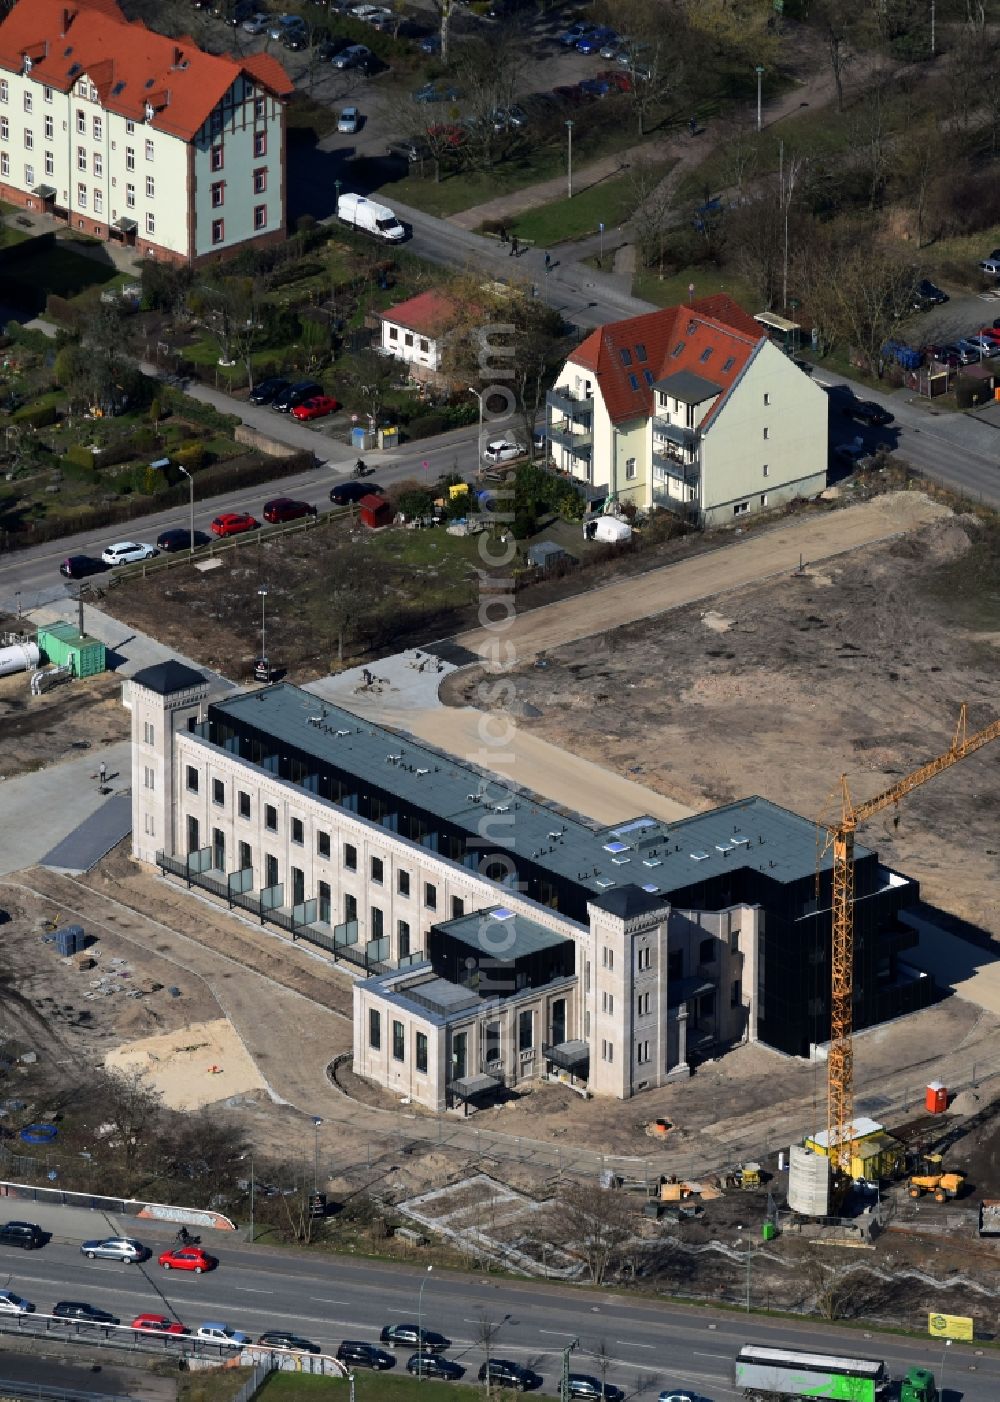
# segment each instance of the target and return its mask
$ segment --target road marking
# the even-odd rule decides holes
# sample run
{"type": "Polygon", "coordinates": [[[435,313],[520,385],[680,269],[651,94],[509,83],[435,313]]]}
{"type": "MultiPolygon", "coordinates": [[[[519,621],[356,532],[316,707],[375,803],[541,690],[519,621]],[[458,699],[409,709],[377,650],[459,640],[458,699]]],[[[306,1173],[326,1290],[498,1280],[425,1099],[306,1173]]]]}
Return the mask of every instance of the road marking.
{"type": "Polygon", "coordinates": [[[632,1341],[616,1340],[616,1343],[628,1348],[635,1348],[650,1349],[654,1348],[654,1345],[638,1343],[632,1341]]]}
{"type": "Polygon", "coordinates": [[[233,1286],[234,1289],[250,1293],[272,1294],[276,1293],[272,1290],[268,1290],[259,1288],[233,1286]]]}
{"type": "Polygon", "coordinates": [[[351,1302],[347,1302],[323,1297],[309,1297],[311,1301],[331,1304],[345,1307],[349,1306],[351,1302]]]}
{"type": "Polygon", "coordinates": [[[558,1331],[539,1329],[539,1333],[543,1334],[554,1335],[562,1337],[568,1337],[573,1338],[578,1337],[574,1331],[558,1331]]]}
{"type": "Polygon", "coordinates": [[[724,1355],[716,1353],[709,1353],[694,1351],[692,1356],[699,1357],[704,1357],[720,1359],[727,1361],[732,1357],[728,1354],[724,1355]]]}

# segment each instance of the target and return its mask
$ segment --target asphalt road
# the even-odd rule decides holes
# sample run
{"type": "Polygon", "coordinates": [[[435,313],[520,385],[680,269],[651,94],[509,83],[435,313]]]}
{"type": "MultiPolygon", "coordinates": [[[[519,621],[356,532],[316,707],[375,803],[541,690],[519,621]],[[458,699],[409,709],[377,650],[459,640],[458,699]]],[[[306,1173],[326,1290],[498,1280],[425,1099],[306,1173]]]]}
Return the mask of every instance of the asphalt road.
{"type": "MultiPolygon", "coordinates": [[[[423,1286],[422,1325],[446,1334],[453,1341],[449,1353],[473,1377],[485,1355],[481,1343],[484,1319],[496,1329],[491,1353],[528,1365],[541,1375],[545,1394],[558,1391],[561,1351],[578,1338],[571,1360],[572,1371],[599,1373],[602,1352],[609,1358],[607,1380],[650,1397],[668,1386],[685,1387],[714,1402],[736,1402],[730,1379],[731,1361],[742,1344],[750,1341],[883,1358],[894,1375],[917,1363],[933,1368],[940,1381],[942,1344],[838,1329],[816,1323],[781,1322],[725,1312],[537,1283],[519,1283],[390,1264],[232,1244],[227,1234],[203,1234],[203,1244],[220,1257],[218,1271],[199,1277],[164,1272],[154,1261],[138,1267],[86,1260],[64,1232],[81,1214],[25,1205],[24,1215],[57,1232],[50,1244],[34,1254],[2,1248],[2,1282],[46,1311],[58,1299],[83,1300],[116,1313],[125,1324],[141,1310],[168,1313],[194,1328],[206,1321],[222,1321],[255,1337],[268,1327],[297,1330],[332,1352],[344,1337],[376,1340],[383,1323],[416,1322],[418,1290],[423,1286]]],[[[975,1345],[955,1344],[947,1348],[947,1402],[993,1402],[1000,1393],[1000,1356],[977,1356],[975,1345]]],[[[130,1229],[158,1252],[165,1240],[162,1229],[132,1222],[130,1229]]],[[[89,1231],[98,1235],[109,1227],[96,1212],[89,1231]]],[[[397,1368],[405,1365],[407,1353],[401,1350],[397,1368]]]]}
{"type": "MultiPolygon", "coordinates": [[[[65,580],[58,573],[59,563],[69,555],[99,556],[109,543],[118,539],[154,543],[160,532],[172,526],[187,527],[190,519],[188,506],[176,506],[119,526],[78,534],[0,557],[0,608],[16,612],[15,590],[20,593],[20,605],[26,611],[76,590],[76,582],[65,580]]],[[[383,486],[408,478],[436,480],[439,475],[456,469],[467,473],[475,470],[478,429],[474,426],[384,453],[365,453],[366,461],[376,469],[369,480],[383,486]]],[[[277,495],[304,499],[322,510],[329,509],[329,488],[351,477],[344,464],[325,464],[301,474],[240,492],[235,492],[195,503],[195,528],[207,532],[211,518],[225,510],[246,510],[260,519],[264,502],[277,495]]]]}

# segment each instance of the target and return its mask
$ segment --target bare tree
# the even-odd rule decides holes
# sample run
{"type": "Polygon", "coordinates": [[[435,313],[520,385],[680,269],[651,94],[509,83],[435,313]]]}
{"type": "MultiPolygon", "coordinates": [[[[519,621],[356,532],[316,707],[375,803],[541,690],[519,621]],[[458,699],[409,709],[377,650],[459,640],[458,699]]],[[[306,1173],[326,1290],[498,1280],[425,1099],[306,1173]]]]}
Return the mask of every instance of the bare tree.
{"type": "Polygon", "coordinates": [[[467,135],[466,150],[475,166],[486,169],[492,167],[498,152],[510,138],[500,116],[513,105],[515,86],[523,60],[523,50],[515,44],[512,32],[501,30],[488,38],[475,38],[463,42],[459,51],[458,73],[467,109],[467,135]]]}
{"type": "Polygon", "coordinates": [[[113,1141],[121,1156],[123,1176],[127,1190],[131,1191],[135,1186],[138,1167],[147,1149],[156,1136],[158,1122],[162,1107],[162,1096],[149,1083],[143,1071],[137,1068],[119,1070],[106,1070],[98,1074],[92,1097],[101,1104],[103,1113],[113,1128],[113,1141]]]}
{"type": "Polygon", "coordinates": [[[485,1356],[486,1370],[485,1378],[486,1392],[488,1398],[491,1393],[491,1384],[490,1365],[492,1354],[493,1343],[502,1326],[504,1321],[497,1322],[491,1321],[485,1310],[480,1312],[474,1330],[474,1341],[482,1350],[485,1356]]]}
{"type": "Polygon", "coordinates": [[[853,58],[849,45],[858,7],[853,0],[815,0],[810,9],[811,18],[821,34],[827,53],[828,62],[836,91],[838,112],[844,112],[844,76],[853,58]]]}
{"type": "Polygon", "coordinates": [[[799,272],[814,321],[826,341],[843,343],[853,350],[864,368],[881,378],[884,372],[883,348],[909,314],[913,280],[913,270],[878,243],[867,229],[847,226],[825,236],[816,225],[800,260],[799,272]]]}
{"type": "Polygon", "coordinates": [[[661,168],[647,161],[633,162],[628,172],[628,180],[633,208],[630,224],[633,240],[643,267],[658,266],[662,270],[666,236],[672,213],[672,181],[663,175],[661,168]]]}
{"type": "Polygon", "coordinates": [[[593,1284],[601,1285],[613,1270],[620,1252],[635,1230],[635,1207],[627,1195],[613,1189],[605,1189],[593,1182],[574,1182],[564,1186],[558,1199],[554,1224],[559,1239],[565,1250],[583,1260],[593,1284]]]}

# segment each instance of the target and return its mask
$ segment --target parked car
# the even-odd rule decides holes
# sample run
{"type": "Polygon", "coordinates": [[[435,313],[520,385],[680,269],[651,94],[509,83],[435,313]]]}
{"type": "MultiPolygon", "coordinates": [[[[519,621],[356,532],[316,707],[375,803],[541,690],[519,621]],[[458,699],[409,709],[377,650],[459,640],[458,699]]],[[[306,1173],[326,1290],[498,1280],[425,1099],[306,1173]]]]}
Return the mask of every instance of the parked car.
{"type": "Polygon", "coordinates": [[[296,30],[304,31],[305,27],[304,22],[300,16],[295,14],[283,14],[272,21],[269,33],[270,38],[278,42],[288,33],[296,30]]]}
{"type": "Polygon", "coordinates": [[[337,399],[328,395],[321,394],[312,396],[295,405],[291,411],[292,416],[300,421],[307,421],[324,417],[338,410],[341,406],[337,399]]]}
{"type": "Polygon", "coordinates": [[[292,382],[285,377],[276,376],[267,378],[254,387],[249,393],[249,401],[258,405],[271,403],[277,396],[290,387],[292,382]]]}
{"type": "Polygon", "coordinates": [[[221,1322],[206,1322],[197,1329],[194,1336],[197,1339],[235,1347],[242,1347],[251,1342],[250,1336],[221,1322]]]}
{"type": "Polygon", "coordinates": [[[934,305],[943,305],[949,301],[949,295],[928,279],[922,279],[915,287],[914,294],[920,309],[934,305]]]}
{"type": "Polygon", "coordinates": [[[181,1336],[189,1334],[190,1330],[185,1325],[162,1314],[150,1313],[144,1313],[135,1317],[131,1322],[131,1328],[144,1333],[181,1336]]]}
{"type": "Polygon", "coordinates": [[[509,107],[495,109],[492,115],[494,130],[498,132],[506,130],[519,130],[528,125],[528,117],[523,108],[516,104],[509,107]]]}
{"type": "Polygon", "coordinates": [[[991,256],[980,261],[979,266],[982,271],[987,274],[996,276],[1000,276],[1000,257],[991,256]]]}
{"type": "Polygon", "coordinates": [[[106,565],[113,566],[142,561],[155,557],[158,553],[155,547],[148,544],[132,542],[117,542],[105,548],[102,554],[102,560],[106,565]]]}
{"type": "Polygon", "coordinates": [[[561,103],[576,106],[586,101],[586,96],[582,90],[580,84],[566,84],[557,86],[552,90],[554,98],[561,103]]]}
{"type": "Polygon", "coordinates": [[[558,42],[563,46],[569,48],[577,47],[581,41],[596,31],[596,26],[583,21],[577,21],[567,30],[558,37],[558,42]]]}
{"type": "Polygon", "coordinates": [[[367,1367],[377,1371],[391,1369],[395,1364],[395,1358],[386,1351],[373,1344],[362,1341],[344,1340],[340,1345],[336,1354],[337,1360],[350,1365],[367,1367]]]}
{"type": "Polygon", "coordinates": [[[341,110],[338,118],[337,129],[340,134],[353,134],[358,132],[360,123],[360,116],[359,109],[355,106],[348,106],[341,110]]]}
{"type": "Polygon", "coordinates": [[[578,1399],[582,1402],[601,1402],[601,1398],[608,1402],[624,1402],[625,1393],[620,1387],[606,1382],[602,1384],[601,1380],[592,1376],[583,1374],[568,1374],[568,1393],[570,1398],[578,1399]]]}
{"type": "Polygon", "coordinates": [[[952,368],[957,367],[961,362],[954,348],[949,344],[931,344],[923,348],[926,356],[939,364],[952,368]]]}
{"type": "Polygon", "coordinates": [[[344,49],[333,58],[333,65],[337,68],[342,70],[354,68],[370,68],[375,63],[375,55],[366,45],[354,44],[344,49]]]}
{"type": "Polygon", "coordinates": [[[81,1245],[80,1251],[90,1259],[107,1259],[133,1264],[143,1261],[151,1255],[150,1249],[136,1240],[122,1237],[87,1240],[81,1245]]]}
{"type": "Polygon", "coordinates": [[[290,385],[271,400],[271,407],[280,413],[289,413],[295,407],[311,397],[323,394],[322,386],[313,380],[300,380],[290,385]]]}
{"type": "Polygon", "coordinates": [[[430,147],[425,143],[408,139],[401,139],[390,142],[386,149],[386,154],[391,157],[396,157],[411,163],[428,159],[432,154],[430,147]]]}
{"type": "Polygon", "coordinates": [[[178,1269],[200,1274],[215,1268],[218,1264],[217,1260],[201,1248],[194,1245],[167,1250],[161,1253],[158,1259],[159,1265],[165,1270],[178,1269]]]}
{"type": "Polygon", "coordinates": [[[445,1336],[410,1323],[385,1325],[380,1332],[380,1341],[394,1347],[404,1347],[419,1348],[428,1353],[440,1353],[450,1347],[450,1341],[445,1336]]]}
{"type": "Polygon", "coordinates": [[[120,1321],[115,1315],[84,1302],[62,1301],[55,1304],[51,1310],[54,1317],[67,1319],[81,1323],[113,1325],[118,1325],[120,1321]]]}
{"type": "Polygon", "coordinates": [[[608,27],[598,27],[582,37],[577,43],[576,47],[581,53],[590,55],[599,53],[602,47],[613,44],[617,47],[621,42],[620,36],[612,29],[608,27]]]}
{"type": "Polygon", "coordinates": [[[860,437],[849,442],[836,445],[833,450],[833,456],[840,462],[849,467],[855,467],[872,455],[860,437]]]}
{"type": "Polygon", "coordinates": [[[299,500],[286,497],[279,497],[266,502],[262,512],[264,520],[271,524],[287,522],[306,517],[317,515],[317,508],[309,503],[299,500]]]}
{"type": "Polygon", "coordinates": [[[873,401],[854,399],[844,406],[847,416],[860,421],[872,427],[883,427],[893,422],[895,416],[882,406],[873,401]]]}
{"type": "Polygon", "coordinates": [[[242,25],[256,13],[256,7],[255,0],[237,0],[236,4],[229,10],[226,17],[229,24],[234,27],[238,27],[242,25]]]}
{"type": "Polygon", "coordinates": [[[440,34],[433,33],[424,36],[420,40],[418,46],[422,53],[433,56],[439,53],[441,47],[440,34]]]}
{"type": "Polygon", "coordinates": [[[413,1354],[407,1362],[406,1369],[412,1376],[448,1381],[459,1381],[464,1375],[465,1369],[453,1360],[425,1351],[413,1354]]]}
{"type": "Polygon", "coordinates": [[[269,22],[269,15],[258,11],[243,21],[242,27],[245,32],[252,35],[258,35],[263,33],[267,30],[269,22]]]}
{"type": "Polygon", "coordinates": [[[36,1305],[10,1290],[0,1290],[0,1313],[7,1314],[23,1314],[35,1312],[36,1305]]]}
{"type": "Polygon", "coordinates": [[[258,1344],[268,1347],[289,1349],[301,1352],[318,1353],[322,1350],[319,1345],[303,1337],[288,1331],[278,1330],[269,1330],[258,1337],[258,1344]]]}
{"type": "Polygon", "coordinates": [[[340,54],[351,46],[349,38],[342,36],[334,36],[320,41],[317,47],[318,58],[323,62],[331,62],[340,54]]]}
{"type": "Polygon", "coordinates": [[[342,506],[359,501],[366,495],[384,495],[384,491],[378,484],[360,481],[346,481],[336,485],[330,490],[329,497],[331,502],[338,506],[342,506]]]}
{"type": "Polygon", "coordinates": [[[483,461],[492,464],[514,460],[525,455],[526,451],[523,445],[514,439],[500,438],[488,442],[483,452],[483,461]]]}
{"type": "Polygon", "coordinates": [[[962,337],[955,344],[958,350],[967,354],[969,358],[965,363],[974,363],[982,357],[983,350],[982,346],[973,339],[968,337],[962,337]]]}
{"type": "Polygon", "coordinates": [[[45,1244],[47,1236],[37,1224],[28,1222],[12,1220],[0,1226],[0,1245],[14,1246],[29,1250],[39,1248],[45,1244]]]}
{"type": "Polygon", "coordinates": [[[64,576],[71,579],[78,579],[105,572],[108,567],[104,562],[85,555],[77,555],[65,558],[59,566],[59,572],[64,576]]]}
{"type": "Polygon", "coordinates": [[[621,38],[617,36],[607,42],[600,48],[600,56],[605,59],[610,60],[617,60],[619,56],[623,51],[623,44],[621,38]]]}
{"type": "MultiPolygon", "coordinates": [[[[190,550],[192,545],[192,534],[189,529],[174,527],[163,531],[157,538],[156,545],[158,550],[170,553],[190,550]]],[[[207,543],[210,537],[203,532],[196,530],[193,534],[193,543],[196,548],[207,543]]]]}
{"type": "Polygon", "coordinates": [[[302,51],[309,47],[307,31],[303,29],[290,29],[283,34],[280,42],[285,49],[291,51],[302,51]]]}
{"type": "Polygon", "coordinates": [[[420,103],[454,102],[461,98],[462,94],[459,88],[451,84],[436,84],[431,82],[412,93],[413,100],[420,103]]]}
{"type": "Polygon", "coordinates": [[[630,75],[619,69],[603,70],[594,75],[599,79],[605,80],[615,91],[627,93],[633,90],[634,84],[630,75]]]}
{"type": "Polygon", "coordinates": [[[211,533],[220,538],[225,538],[259,528],[259,522],[252,515],[245,513],[228,512],[221,514],[212,520],[210,527],[211,533]]]}
{"type": "Polygon", "coordinates": [[[612,90],[612,85],[606,79],[599,77],[592,77],[581,81],[578,86],[581,92],[592,98],[605,98],[612,90]]]}
{"type": "Polygon", "coordinates": [[[486,1382],[503,1387],[510,1387],[525,1391],[535,1382],[535,1375],[527,1368],[510,1360],[499,1358],[491,1358],[479,1367],[478,1376],[479,1382],[486,1382]]]}
{"type": "Polygon", "coordinates": [[[977,332],[964,339],[964,342],[978,348],[985,357],[991,358],[1000,354],[1000,345],[993,335],[977,332]]]}

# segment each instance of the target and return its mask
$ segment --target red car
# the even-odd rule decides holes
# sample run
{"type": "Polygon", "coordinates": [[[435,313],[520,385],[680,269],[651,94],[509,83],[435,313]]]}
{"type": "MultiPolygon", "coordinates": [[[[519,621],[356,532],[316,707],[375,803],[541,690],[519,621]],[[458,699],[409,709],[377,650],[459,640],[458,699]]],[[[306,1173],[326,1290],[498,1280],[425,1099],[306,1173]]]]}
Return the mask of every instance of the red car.
{"type": "Polygon", "coordinates": [[[227,537],[259,528],[259,522],[251,514],[228,512],[213,519],[210,526],[212,533],[219,537],[227,537]]]}
{"type": "Polygon", "coordinates": [[[610,84],[612,90],[625,93],[631,92],[634,85],[629,74],[620,70],[602,70],[596,75],[598,79],[604,80],[610,84]]]}
{"type": "Polygon", "coordinates": [[[332,413],[341,407],[339,402],[333,397],[328,395],[315,395],[292,408],[291,413],[296,419],[302,421],[320,418],[332,413]]]}
{"type": "Polygon", "coordinates": [[[163,1315],[152,1313],[144,1313],[135,1317],[130,1325],[133,1329],[143,1332],[176,1335],[185,1335],[189,1333],[189,1329],[178,1321],[170,1319],[163,1315]]]}
{"type": "Polygon", "coordinates": [[[199,1274],[212,1269],[219,1263],[199,1247],[189,1247],[165,1250],[158,1258],[160,1266],[166,1270],[176,1269],[192,1271],[199,1274]]]}
{"type": "Polygon", "coordinates": [[[317,508],[303,501],[284,497],[269,500],[265,505],[262,514],[265,521],[272,524],[288,522],[308,516],[317,516],[317,508]]]}

